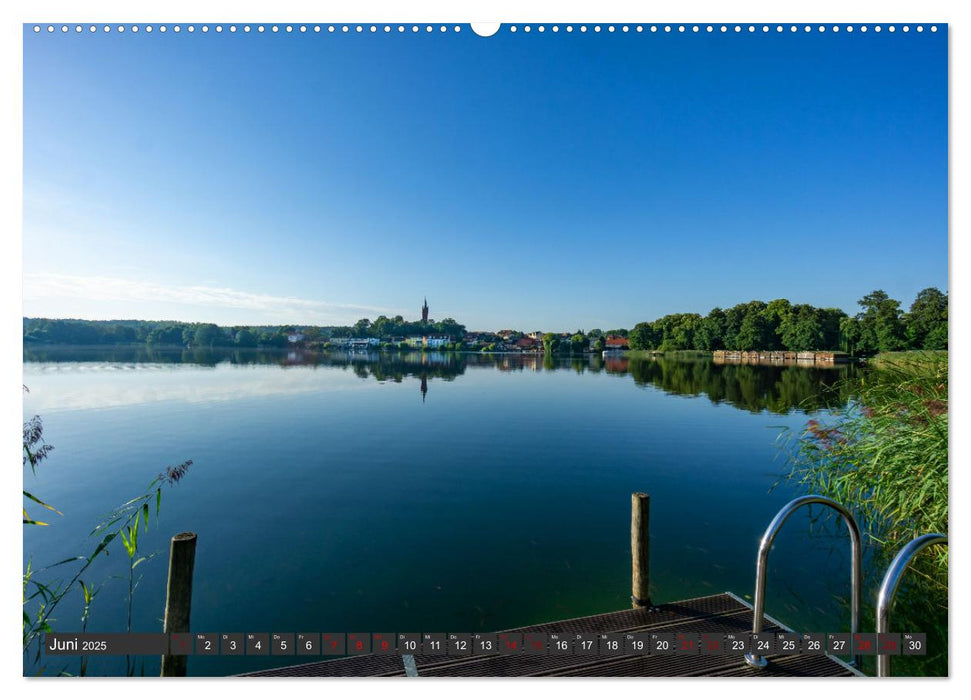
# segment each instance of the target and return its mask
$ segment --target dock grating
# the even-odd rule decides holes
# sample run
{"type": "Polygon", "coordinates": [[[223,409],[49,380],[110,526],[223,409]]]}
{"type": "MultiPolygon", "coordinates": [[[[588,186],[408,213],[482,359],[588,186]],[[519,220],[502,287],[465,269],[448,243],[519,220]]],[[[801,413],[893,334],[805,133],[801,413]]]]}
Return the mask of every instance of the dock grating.
{"type": "MultiPolygon", "coordinates": [[[[858,675],[833,657],[822,655],[769,656],[769,665],[760,671],[747,667],[740,656],[718,655],[557,656],[497,655],[462,657],[414,655],[419,677],[517,677],[536,676],[627,677],[742,676],[829,677],[858,675]]],[[[659,605],[652,608],[638,608],[526,626],[499,632],[529,633],[534,632],[628,632],[657,631],[725,633],[751,631],[753,609],[734,595],[726,593],[659,605]]],[[[389,677],[406,675],[401,655],[372,654],[257,671],[241,675],[264,677],[389,677]]],[[[785,631],[774,621],[766,617],[765,632],[785,631]]]]}

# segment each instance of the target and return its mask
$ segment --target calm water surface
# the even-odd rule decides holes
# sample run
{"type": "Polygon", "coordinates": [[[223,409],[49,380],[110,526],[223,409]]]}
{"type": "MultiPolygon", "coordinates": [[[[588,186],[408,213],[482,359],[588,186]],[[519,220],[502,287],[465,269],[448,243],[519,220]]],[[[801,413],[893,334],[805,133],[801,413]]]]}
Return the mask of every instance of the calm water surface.
{"type": "MultiPolygon", "coordinates": [[[[92,550],[87,533],[106,512],[135,496],[166,466],[193,459],[188,477],[164,493],[159,527],[153,525],[140,547],[159,556],[135,570],[143,575],[134,599],[134,631],[161,631],[168,539],[183,530],[199,533],[191,627],[198,632],[402,631],[485,631],[618,609],[630,604],[630,492],[650,492],[653,599],[662,602],[727,591],[751,596],[758,539],[776,510],[801,491],[787,484],[771,488],[788,469],[778,438],[783,427],[797,429],[841,397],[830,386],[850,369],[716,365],[707,360],[574,359],[551,362],[534,357],[455,355],[366,356],[121,350],[24,350],[24,416],[42,415],[46,440],[56,448],[24,486],[64,512],[46,528],[24,528],[24,551],[35,568],[92,550]]],[[[847,625],[848,546],[838,528],[811,532],[808,513],[789,521],[771,557],[767,611],[801,631],[832,631],[847,625]]],[[[127,580],[124,550],[120,546],[87,579],[105,584],[93,606],[88,630],[125,630],[127,580]]],[[[190,675],[224,675],[288,662],[287,658],[194,658],[189,661],[190,675]]],[[[55,630],[79,631],[80,595],[59,607],[55,630]]],[[[92,657],[89,674],[124,673],[124,659],[92,657]]],[[[43,673],[76,672],[77,659],[48,664],[43,673]]],[[[145,659],[144,673],[158,674],[158,659],[145,659]]],[[[39,670],[25,657],[25,674],[39,670]]]]}

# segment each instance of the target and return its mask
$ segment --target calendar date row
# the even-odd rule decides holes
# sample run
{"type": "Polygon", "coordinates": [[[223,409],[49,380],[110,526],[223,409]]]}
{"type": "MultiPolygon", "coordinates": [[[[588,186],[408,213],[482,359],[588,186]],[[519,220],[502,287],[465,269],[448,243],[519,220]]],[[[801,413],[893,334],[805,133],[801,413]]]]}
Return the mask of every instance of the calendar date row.
{"type": "Polygon", "coordinates": [[[370,654],[403,654],[434,656],[466,656],[490,654],[618,656],[625,655],[689,655],[756,654],[764,656],[797,654],[868,655],[926,655],[926,634],[920,633],[811,633],[771,632],[687,633],[672,631],[627,632],[372,633],[192,633],[163,635],[83,634],[52,633],[46,636],[45,651],[53,655],[157,654],[212,656],[300,656],[337,657],[370,654]]]}

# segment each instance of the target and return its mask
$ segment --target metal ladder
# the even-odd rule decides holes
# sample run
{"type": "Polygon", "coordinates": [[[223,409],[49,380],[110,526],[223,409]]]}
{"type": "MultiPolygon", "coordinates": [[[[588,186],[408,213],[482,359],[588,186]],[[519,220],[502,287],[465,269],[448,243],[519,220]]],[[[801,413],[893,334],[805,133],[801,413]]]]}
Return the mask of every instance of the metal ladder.
{"type": "MultiPolygon", "coordinates": [[[[948,539],[946,535],[935,533],[917,537],[902,548],[893,559],[884,576],[877,597],[876,620],[876,630],[877,634],[889,632],[890,628],[890,612],[894,598],[902,578],[912,559],[924,548],[935,545],[948,545],[948,539]]],[[[877,677],[890,677],[890,667],[891,657],[886,654],[880,654],[877,658],[877,677]]]]}
{"type": "MultiPolygon", "coordinates": [[[[843,506],[831,499],[818,495],[807,495],[793,500],[781,509],[772,520],[761,539],[757,558],[753,626],[753,633],[762,632],[763,626],[768,555],[775,538],[783,524],[793,512],[806,505],[819,504],[827,506],[837,511],[846,523],[851,539],[851,635],[859,632],[861,588],[862,552],[862,542],[859,528],[852,514],[843,506]]],[[[758,669],[764,668],[768,662],[764,656],[754,653],[747,653],[744,658],[746,664],[758,669]]],[[[856,668],[860,668],[860,656],[854,656],[850,664],[856,668]]]]}
{"type": "MultiPolygon", "coordinates": [[[[859,633],[862,563],[862,542],[859,528],[853,516],[845,507],[829,498],[818,495],[809,495],[792,500],[777,513],[762,536],[757,557],[755,595],[753,610],[753,633],[761,633],[763,626],[768,554],[775,538],[784,523],[793,512],[806,505],[819,504],[827,506],[838,512],[846,523],[851,539],[851,634],[859,633]]],[[[890,610],[901,579],[912,559],[924,548],[935,545],[948,545],[948,540],[945,535],[934,533],[921,536],[908,543],[896,555],[886,571],[877,596],[876,617],[876,633],[887,633],[890,628],[890,610]]],[[[877,658],[877,677],[890,676],[890,655],[880,654],[877,658]]],[[[747,664],[758,669],[765,668],[768,660],[760,654],[748,653],[744,657],[747,664]]],[[[850,664],[859,670],[861,660],[859,655],[854,655],[850,664]]]]}

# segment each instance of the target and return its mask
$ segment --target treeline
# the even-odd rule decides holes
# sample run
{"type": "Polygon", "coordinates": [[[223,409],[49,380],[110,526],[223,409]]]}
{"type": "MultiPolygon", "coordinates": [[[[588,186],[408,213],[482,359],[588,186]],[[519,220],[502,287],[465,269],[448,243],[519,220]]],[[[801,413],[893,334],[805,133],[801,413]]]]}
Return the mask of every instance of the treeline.
{"type": "Polygon", "coordinates": [[[135,344],[164,345],[198,348],[225,347],[254,348],[280,348],[290,345],[289,336],[299,332],[302,344],[324,342],[333,338],[370,337],[385,339],[429,334],[450,335],[460,340],[465,336],[465,326],[450,318],[439,322],[432,320],[423,325],[420,321],[404,321],[401,316],[390,318],[380,315],[374,322],[363,318],[353,326],[240,326],[224,327],[209,323],[189,323],[170,321],[117,320],[109,321],[96,321],[69,319],[23,318],[23,343],[28,344],[71,345],[131,345],[135,344]]]}
{"type": "Polygon", "coordinates": [[[466,335],[466,327],[450,317],[436,322],[433,318],[424,324],[420,321],[405,321],[401,315],[390,318],[381,314],[373,322],[367,318],[359,319],[354,326],[336,326],[331,329],[330,337],[337,338],[369,338],[387,339],[423,335],[448,335],[460,340],[466,335]]]}
{"type": "Polygon", "coordinates": [[[728,309],[713,308],[707,316],[688,313],[668,315],[654,321],[638,323],[629,333],[630,349],[667,351],[684,350],[790,350],[795,351],[840,350],[853,354],[863,354],[914,349],[947,350],[948,336],[948,296],[935,288],[926,288],[919,293],[907,312],[903,311],[899,301],[892,299],[882,290],[875,290],[858,301],[861,310],[853,317],[836,308],[818,308],[808,304],[793,304],[787,299],[742,303],[728,309]]]}
{"type": "MultiPolygon", "coordinates": [[[[166,321],[143,321],[137,320],[97,321],[66,319],[23,318],[23,342],[27,344],[72,345],[128,345],[145,343],[151,345],[172,345],[184,347],[283,347],[288,345],[288,334],[294,331],[293,327],[263,326],[244,326],[222,327],[208,323],[189,323],[166,321]]],[[[325,329],[316,329],[318,334],[325,329]]]]}

